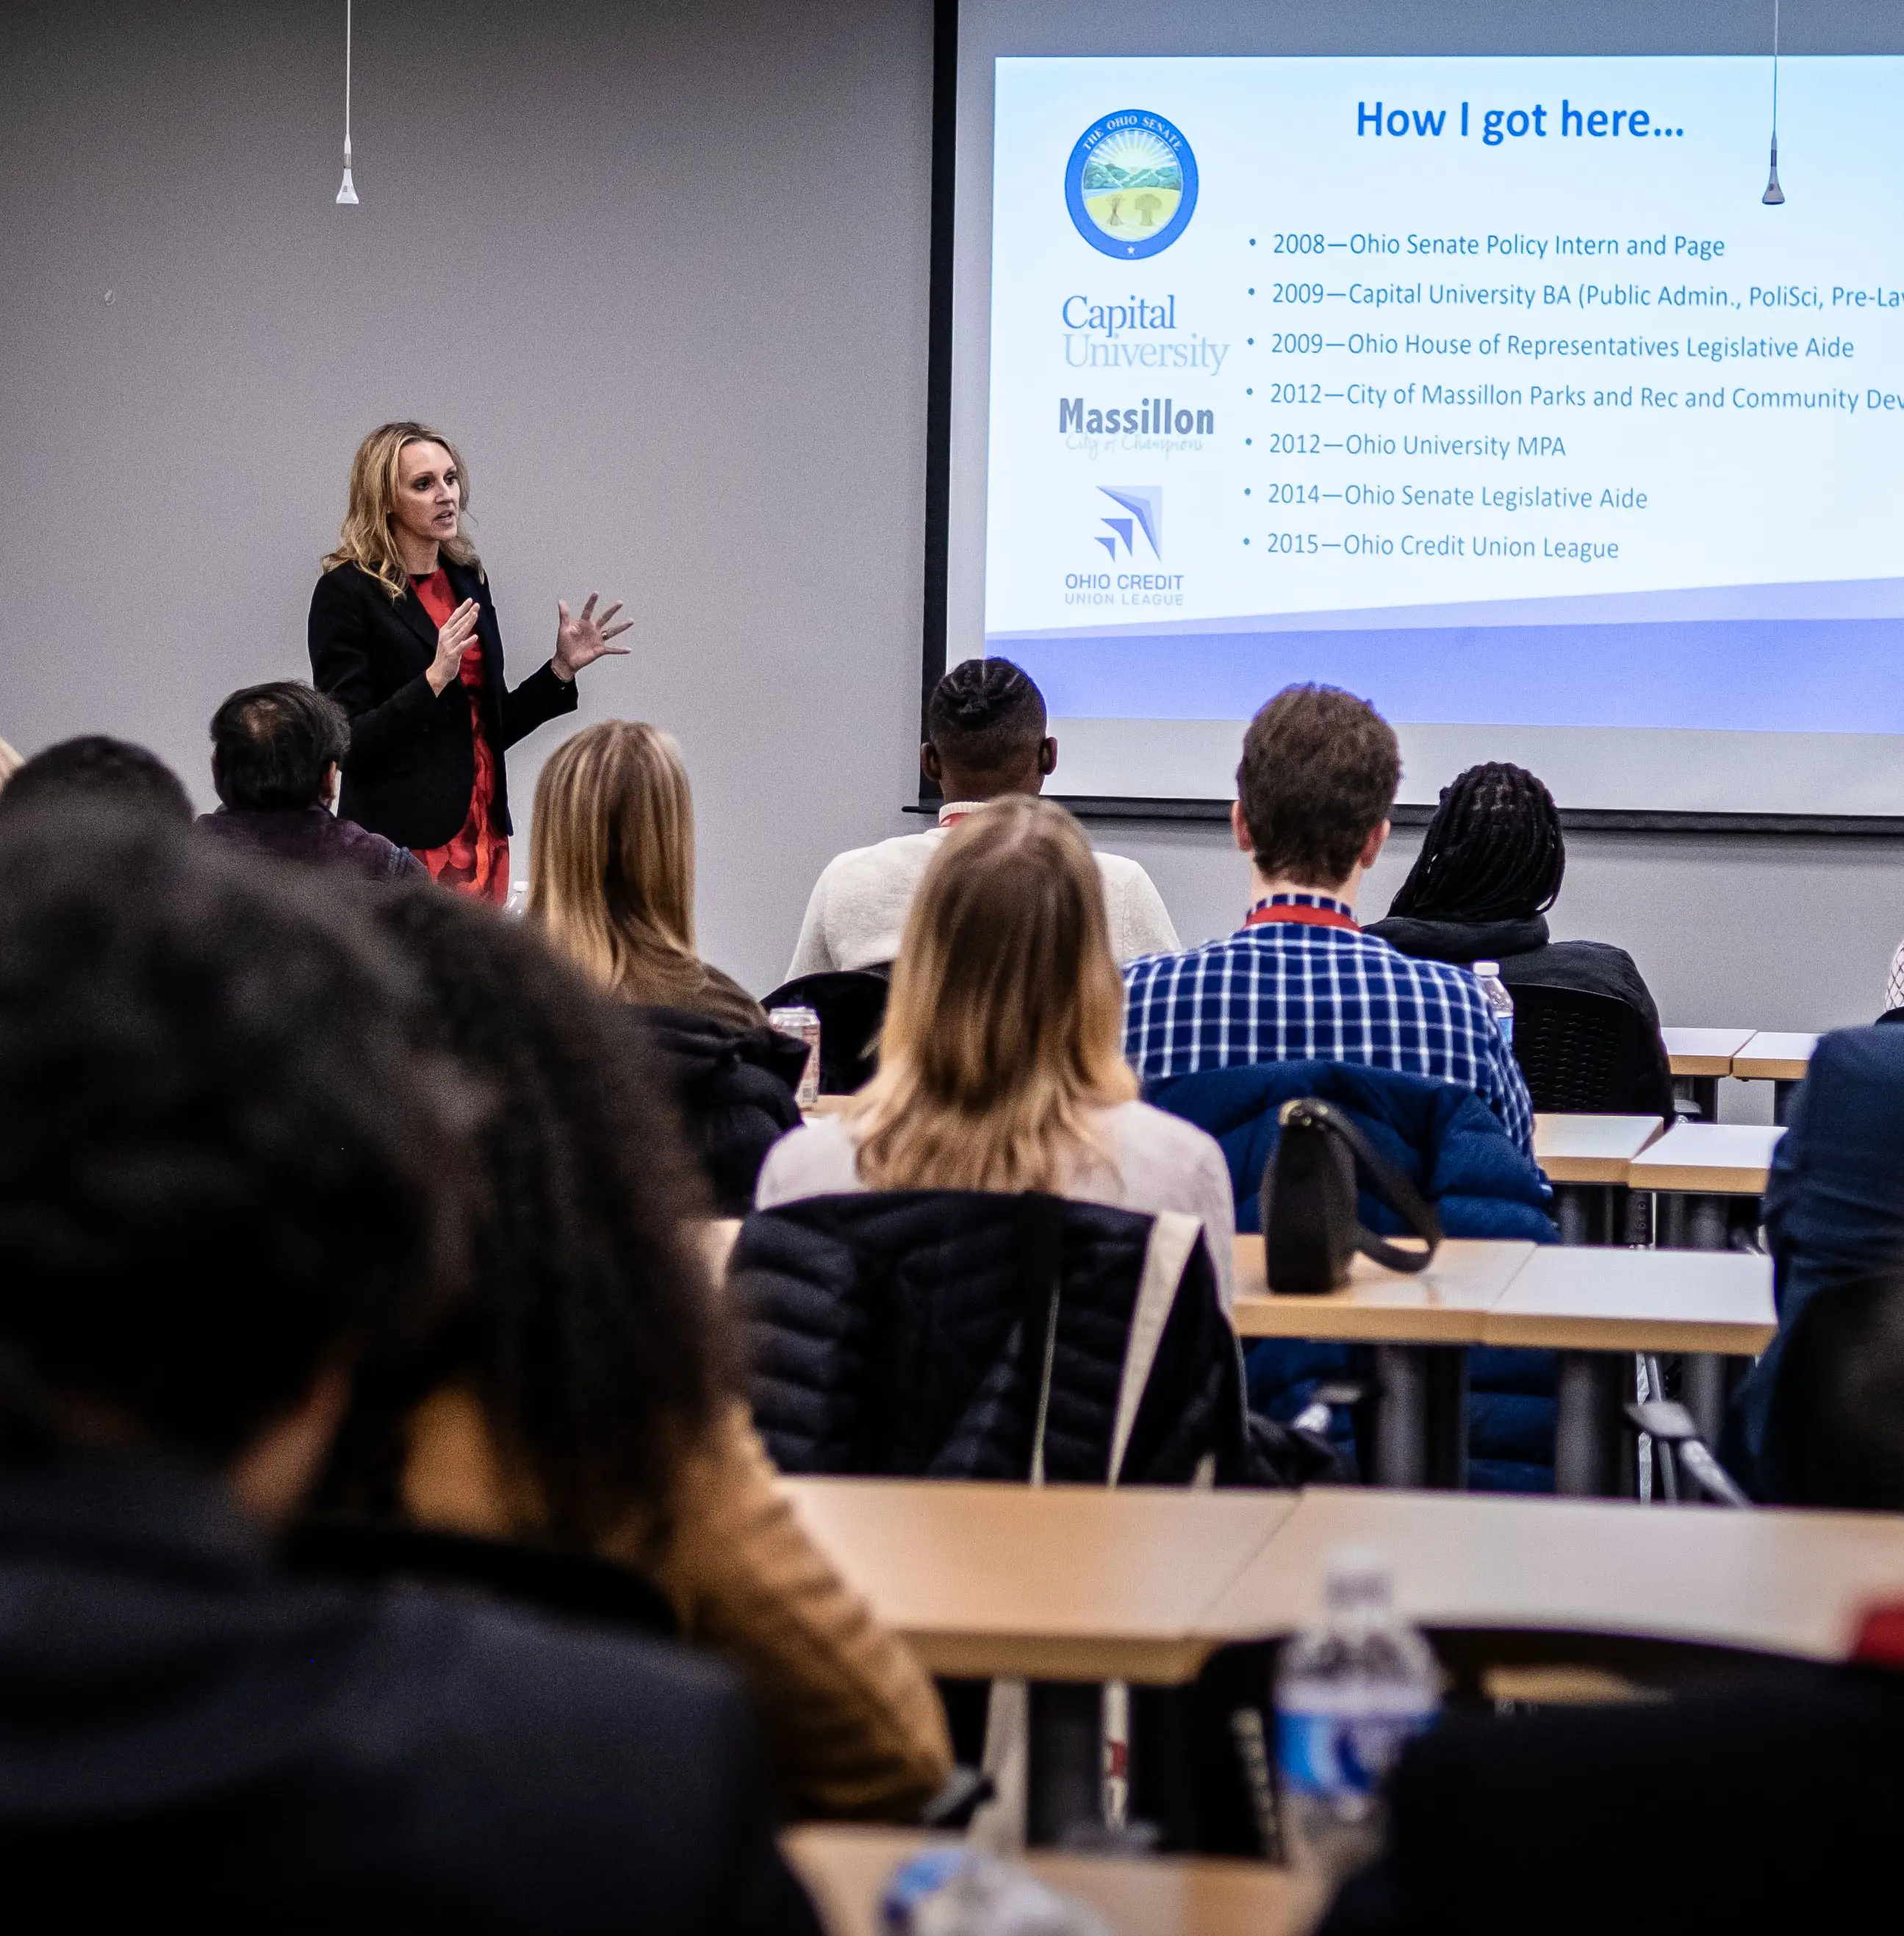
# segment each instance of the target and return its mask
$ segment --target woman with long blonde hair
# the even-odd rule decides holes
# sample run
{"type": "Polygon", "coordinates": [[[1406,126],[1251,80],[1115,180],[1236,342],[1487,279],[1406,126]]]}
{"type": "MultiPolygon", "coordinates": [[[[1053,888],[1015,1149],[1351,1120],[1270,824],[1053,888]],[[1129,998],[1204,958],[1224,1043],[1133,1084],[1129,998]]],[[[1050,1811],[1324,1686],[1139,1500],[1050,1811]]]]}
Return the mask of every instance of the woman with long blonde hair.
{"type": "Polygon", "coordinates": [[[536,788],[532,834],[530,913],[555,949],[612,995],[632,1003],[693,1011],[739,1028],[764,1025],[764,1012],[735,981],[699,958],[695,942],[694,816],[691,787],[678,745],[670,735],[647,723],[608,720],[583,729],[564,743],[543,767],[536,788]]]}
{"type": "Polygon", "coordinates": [[[1202,1220],[1226,1305],[1232,1298],[1234,1198],[1226,1159],[1207,1134],[1138,1100],[1138,1084],[1121,1054],[1123,984],[1110,945],[1102,886],[1091,849],[1076,821],[1053,803],[1025,797],[998,800],[957,824],[926,869],[905,928],[881,1041],[879,1071],[844,1114],[807,1125],[775,1145],[760,1178],[757,1207],[863,1188],[1039,1190],[1150,1213],[1184,1211],[1202,1220]]]}
{"type": "Polygon", "coordinates": [[[504,753],[544,721],[575,708],[576,673],[600,656],[626,652],[609,642],[630,628],[612,623],[618,603],[597,615],[594,593],[576,617],[561,600],[553,657],[512,691],[504,678],[502,643],[488,582],[464,525],[469,501],[467,468],[443,432],[408,420],[384,424],[365,438],[354,458],[339,546],[324,558],[310,610],[308,640],[314,685],[341,703],[352,722],[350,749],[343,767],[340,814],[414,852],[434,879],[460,891],[500,903],[508,896],[509,818],[504,753]]]}

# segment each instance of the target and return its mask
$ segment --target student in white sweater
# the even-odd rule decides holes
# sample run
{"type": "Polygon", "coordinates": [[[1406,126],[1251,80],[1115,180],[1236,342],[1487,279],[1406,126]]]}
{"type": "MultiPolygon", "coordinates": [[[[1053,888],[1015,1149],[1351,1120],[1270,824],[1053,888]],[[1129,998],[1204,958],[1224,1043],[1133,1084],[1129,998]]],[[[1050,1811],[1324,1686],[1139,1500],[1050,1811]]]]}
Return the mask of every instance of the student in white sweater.
{"type": "Polygon", "coordinates": [[[1230,1176],[1221,1148],[1201,1130],[1137,1100],[1137,1082],[1121,1054],[1123,985],[1108,944],[1104,899],[1092,852],[1077,823],[1056,805],[1020,795],[964,819],[936,848],[914,900],[896,959],[876,1075],[842,1115],[824,1118],[787,1136],[770,1151],[757,1187],[757,1207],[865,1189],[1038,1190],[1144,1212],[1184,1212],[1202,1222],[1225,1308],[1233,1302],[1234,1207],[1230,1176]]]}
{"type": "MultiPolygon", "coordinates": [[[[817,972],[885,966],[896,959],[908,912],[928,864],[952,825],[998,798],[1038,794],[1056,765],[1057,742],[1048,735],[1043,696],[1028,675],[1008,660],[969,659],[947,673],[935,689],[927,709],[928,738],[921,749],[920,768],[945,798],[937,828],[842,853],[827,866],[811,894],[787,979],[817,972]]],[[[1120,963],[1149,954],[1177,952],[1181,944],[1163,902],[1142,866],[1127,858],[1100,852],[1095,858],[1103,886],[1111,950],[1120,963]]]]}

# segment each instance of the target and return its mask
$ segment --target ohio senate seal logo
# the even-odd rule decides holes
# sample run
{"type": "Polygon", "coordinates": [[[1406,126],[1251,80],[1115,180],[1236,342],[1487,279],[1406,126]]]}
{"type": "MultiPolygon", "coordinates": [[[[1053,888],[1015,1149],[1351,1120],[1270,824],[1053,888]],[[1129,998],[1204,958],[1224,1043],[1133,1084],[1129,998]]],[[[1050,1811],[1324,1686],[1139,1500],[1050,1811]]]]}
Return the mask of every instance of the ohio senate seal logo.
{"type": "Polygon", "coordinates": [[[1153,256],[1171,245],[1183,233],[1195,211],[1198,176],[1194,153],[1181,132],[1162,116],[1144,110],[1119,110],[1097,121],[1080,136],[1072,152],[1065,173],[1065,201],[1073,222],[1083,239],[1107,256],[1126,260],[1153,256]]]}

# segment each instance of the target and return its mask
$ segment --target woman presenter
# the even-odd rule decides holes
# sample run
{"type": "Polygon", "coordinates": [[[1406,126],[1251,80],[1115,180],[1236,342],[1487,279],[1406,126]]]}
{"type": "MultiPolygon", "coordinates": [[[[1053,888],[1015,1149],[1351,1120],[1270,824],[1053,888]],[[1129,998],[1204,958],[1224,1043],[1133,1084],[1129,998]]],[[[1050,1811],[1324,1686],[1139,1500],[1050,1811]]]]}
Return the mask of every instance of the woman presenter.
{"type": "Polygon", "coordinates": [[[307,637],[314,683],[343,706],[352,724],[343,779],[341,815],[412,850],[437,880],[463,893],[501,903],[509,891],[509,821],[504,753],[539,725],[576,706],[576,674],[599,657],[626,654],[609,642],[630,628],[613,622],[619,602],[597,615],[593,593],[576,617],[561,601],[553,657],[512,691],[506,685],[497,616],[479,556],[462,529],[468,498],[467,471],[449,438],[416,422],[385,424],[364,440],[353,463],[340,546],[325,558],[310,607],[307,637]]]}

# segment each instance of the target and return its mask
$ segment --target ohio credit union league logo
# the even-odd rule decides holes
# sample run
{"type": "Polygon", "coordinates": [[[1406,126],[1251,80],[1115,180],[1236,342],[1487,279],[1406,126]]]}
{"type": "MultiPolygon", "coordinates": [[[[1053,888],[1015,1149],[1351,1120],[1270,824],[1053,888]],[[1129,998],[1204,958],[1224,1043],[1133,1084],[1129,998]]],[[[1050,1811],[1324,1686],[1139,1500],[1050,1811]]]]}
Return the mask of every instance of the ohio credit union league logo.
{"type": "Polygon", "coordinates": [[[1141,535],[1153,558],[1162,560],[1162,489],[1157,486],[1098,486],[1099,494],[1111,501],[1125,516],[1104,516],[1099,521],[1111,531],[1111,536],[1098,535],[1096,541],[1104,547],[1114,564],[1118,557],[1120,542],[1126,559],[1138,556],[1134,540],[1141,535]]]}
{"type": "Polygon", "coordinates": [[[1146,110],[1125,110],[1103,116],[1084,132],[1074,147],[1065,173],[1065,198],[1073,222],[1084,240],[1106,255],[1123,260],[1147,259],[1167,248],[1184,231],[1195,210],[1198,173],[1194,154],[1182,132],[1165,118],[1146,110]]]}

